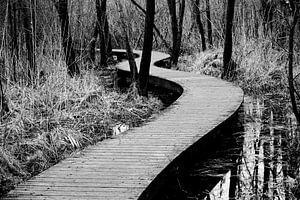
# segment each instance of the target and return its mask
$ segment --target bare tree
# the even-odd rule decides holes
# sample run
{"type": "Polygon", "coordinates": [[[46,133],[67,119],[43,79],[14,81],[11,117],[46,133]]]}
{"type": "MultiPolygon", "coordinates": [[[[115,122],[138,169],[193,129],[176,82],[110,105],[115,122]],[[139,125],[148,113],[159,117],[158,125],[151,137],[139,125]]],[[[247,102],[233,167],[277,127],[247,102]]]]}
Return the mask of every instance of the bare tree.
{"type": "MultiPolygon", "coordinates": [[[[155,24],[154,25],[154,29],[157,35],[161,40],[164,44],[166,48],[170,51],[171,51],[170,45],[168,43],[164,38],[159,30],[155,24]]],[[[135,1],[137,0],[131,0],[132,4],[134,5],[141,11],[145,14],[146,14],[146,10],[140,5],[135,1]]]]}
{"type": "Polygon", "coordinates": [[[100,61],[99,65],[105,67],[107,67],[107,62],[110,55],[112,51],[111,36],[109,30],[109,25],[107,17],[102,15],[101,13],[106,12],[101,9],[101,5],[106,6],[107,5],[102,5],[98,0],[96,5],[97,13],[97,19],[96,24],[94,28],[92,39],[90,43],[90,58],[92,62],[95,62],[95,52],[96,44],[98,36],[100,36],[99,41],[100,39],[100,61]],[[106,17],[105,18],[103,23],[102,17],[106,17]],[[101,25],[100,25],[99,21],[99,17],[101,22],[102,21],[101,25]]]}
{"type": "Polygon", "coordinates": [[[264,30],[264,34],[266,35],[272,33],[273,29],[273,18],[275,9],[273,1],[267,0],[261,0],[262,8],[263,24],[264,30]]]}
{"type": "Polygon", "coordinates": [[[234,12],[235,0],[228,0],[227,3],[226,23],[225,34],[224,50],[223,55],[223,64],[224,68],[222,73],[221,78],[226,79],[232,78],[233,76],[235,65],[232,59],[232,28],[233,24],[234,12]]]}
{"type": "Polygon", "coordinates": [[[177,16],[177,6],[176,1],[172,0],[167,0],[168,4],[169,11],[171,20],[172,38],[173,44],[171,56],[170,67],[175,66],[177,65],[180,53],[181,43],[183,26],[183,22],[185,9],[185,0],[180,0],[179,3],[179,8],[178,19],[177,16]]]}
{"type": "Polygon", "coordinates": [[[193,14],[195,15],[196,21],[199,31],[201,37],[202,45],[202,50],[205,51],[207,47],[206,46],[205,32],[203,26],[203,24],[201,20],[201,15],[199,5],[200,7],[200,0],[195,0],[193,3],[193,14]]]}
{"type": "Polygon", "coordinates": [[[212,29],[211,15],[210,6],[210,1],[208,0],[206,0],[206,10],[207,24],[208,40],[209,46],[212,47],[213,45],[212,29]]]}
{"type": "Polygon", "coordinates": [[[2,81],[0,81],[0,107],[1,105],[0,110],[0,117],[1,117],[6,113],[9,111],[8,107],[4,94],[2,83],[2,81]]]}
{"type": "Polygon", "coordinates": [[[295,29],[299,19],[299,9],[298,5],[291,0],[290,3],[290,5],[292,13],[292,22],[289,34],[289,42],[288,67],[288,80],[290,96],[291,101],[292,105],[292,109],[295,116],[298,122],[299,125],[300,121],[300,114],[297,105],[295,93],[294,80],[293,70],[294,60],[294,41],[295,29]]]}
{"type": "Polygon", "coordinates": [[[8,21],[8,32],[10,39],[8,43],[10,47],[10,56],[12,59],[12,74],[11,74],[13,81],[16,81],[16,68],[17,62],[19,59],[18,37],[17,20],[17,8],[16,2],[13,2],[9,1],[8,4],[7,8],[8,10],[8,21]]]}
{"type": "Polygon", "coordinates": [[[8,103],[7,105],[7,100],[6,100],[3,88],[3,81],[2,81],[4,78],[4,73],[3,75],[4,67],[4,61],[2,58],[0,61],[0,117],[2,117],[5,113],[9,112],[8,103]]]}
{"type": "Polygon", "coordinates": [[[72,77],[80,74],[80,71],[78,66],[76,62],[76,57],[75,52],[73,47],[73,43],[71,34],[69,30],[69,25],[68,6],[68,0],[53,0],[57,11],[58,13],[61,25],[61,32],[62,46],[63,46],[66,59],[66,63],[68,68],[68,74],[72,77]]]}
{"type": "Polygon", "coordinates": [[[19,0],[20,7],[22,11],[23,24],[25,35],[25,39],[27,51],[27,55],[29,63],[30,68],[29,66],[28,73],[27,73],[30,83],[31,81],[32,84],[35,79],[37,69],[36,68],[36,59],[35,52],[36,54],[35,45],[35,38],[34,27],[35,19],[34,12],[32,12],[33,8],[34,5],[32,0],[21,0],[20,2],[19,0]]]}
{"type": "Polygon", "coordinates": [[[98,37],[99,29],[98,24],[97,22],[94,28],[93,34],[90,44],[90,59],[94,64],[95,62],[95,54],[96,54],[95,50],[96,46],[96,42],[98,37]]]}
{"type": "Polygon", "coordinates": [[[116,1],[116,4],[119,10],[119,16],[122,28],[123,28],[123,32],[125,41],[126,47],[127,56],[130,68],[132,84],[134,87],[135,85],[137,89],[139,87],[138,84],[138,75],[137,66],[135,61],[133,52],[131,46],[129,36],[129,30],[128,26],[125,21],[125,18],[123,6],[121,2],[120,1],[116,1]]]}
{"type": "Polygon", "coordinates": [[[108,44],[107,41],[109,40],[108,35],[109,35],[108,30],[108,25],[107,18],[106,14],[107,0],[96,0],[97,21],[98,33],[99,33],[100,49],[100,63],[99,63],[101,67],[107,67],[107,59],[108,61],[107,48],[108,44]]]}
{"type": "Polygon", "coordinates": [[[146,3],[146,8],[145,27],[144,40],[142,56],[140,65],[139,82],[139,95],[147,97],[148,95],[148,89],[149,75],[151,59],[152,48],[153,40],[153,29],[154,25],[155,5],[155,0],[147,0],[146,3]]]}

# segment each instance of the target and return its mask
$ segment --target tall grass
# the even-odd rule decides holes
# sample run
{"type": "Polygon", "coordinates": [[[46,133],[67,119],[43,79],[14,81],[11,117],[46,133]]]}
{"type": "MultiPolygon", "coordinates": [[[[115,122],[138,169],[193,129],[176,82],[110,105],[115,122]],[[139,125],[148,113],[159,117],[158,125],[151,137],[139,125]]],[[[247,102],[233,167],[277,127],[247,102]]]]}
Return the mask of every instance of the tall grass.
{"type": "MultiPolygon", "coordinates": [[[[271,93],[274,94],[286,94],[287,90],[287,78],[286,74],[287,54],[285,51],[274,48],[270,40],[247,39],[244,43],[240,43],[234,46],[234,51],[233,58],[237,65],[236,82],[248,95],[267,95],[271,93]]],[[[196,73],[220,77],[223,64],[223,47],[219,47],[203,52],[197,52],[191,55],[185,55],[181,57],[181,63],[177,66],[181,70],[190,71],[196,73]]]]}
{"type": "Polygon", "coordinates": [[[140,97],[133,92],[122,93],[104,86],[105,80],[102,76],[98,76],[99,72],[91,70],[86,71],[82,69],[82,76],[71,79],[67,74],[65,63],[62,59],[53,59],[50,57],[43,57],[38,62],[41,68],[46,69],[46,76],[33,86],[28,86],[20,82],[9,82],[6,87],[6,97],[9,103],[10,112],[1,119],[0,130],[0,181],[1,187],[0,194],[11,188],[14,184],[22,179],[30,177],[46,169],[69,155],[73,152],[79,150],[88,145],[113,136],[113,127],[119,124],[125,124],[131,127],[139,125],[150,117],[154,113],[158,113],[162,106],[161,103],[157,98],[151,97],[147,99],[140,97]]]}

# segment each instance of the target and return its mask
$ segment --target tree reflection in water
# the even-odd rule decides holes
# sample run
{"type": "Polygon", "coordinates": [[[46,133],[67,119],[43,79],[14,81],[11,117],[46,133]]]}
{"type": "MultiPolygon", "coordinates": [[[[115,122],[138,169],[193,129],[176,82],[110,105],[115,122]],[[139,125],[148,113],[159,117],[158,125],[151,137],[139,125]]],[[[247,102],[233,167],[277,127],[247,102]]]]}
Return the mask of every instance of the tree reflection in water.
{"type": "Polygon", "coordinates": [[[235,199],[297,199],[293,193],[293,189],[296,176],[292,169],[296,167],[291,166],[291,162],[295,159],[290,156],[288,152],[291,152],[290,141],[289,143],[291,137],[295,136],[296,130],[296,124],[295,120],[288,110],[288,104],[277,98],[273,97],[263,100],[246,97],[244,105],[244,140],[241,157],[240,156],[237,171],[238,181],[236,187],[236,192],[235,199]]]}
{"type": "Polygon", "coordinates": [[[264,99],[246,97],[244,104],[237,116],[229,123],[226,123],[215,135],[212,139],[202,140],[203,142],[198,144],[199,154],[192,154],[193,156],[181,162],[175,163],[171,171],[166,175],[167,179],[163,179],[165,182],[161,184],[159,189],[153,199],[157,200],[212,199],[243,199],[247,200],[252,199],[296,199],[300,199],[300,195],[296,196],[298,190],[297,176],[299,180],[300,152],[300,141],[296,127],[296,122],[288,108],[289,104],[278,97],[271,96],[264,99]]]}

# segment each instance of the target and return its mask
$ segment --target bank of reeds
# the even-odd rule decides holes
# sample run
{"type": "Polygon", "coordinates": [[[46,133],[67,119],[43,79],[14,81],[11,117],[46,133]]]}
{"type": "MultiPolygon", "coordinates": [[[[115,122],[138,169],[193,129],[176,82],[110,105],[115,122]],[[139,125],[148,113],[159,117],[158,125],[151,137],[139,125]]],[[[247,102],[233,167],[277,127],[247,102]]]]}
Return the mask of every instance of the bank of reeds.
{"type": "Polygon", "coordinates": [[[89,145],[110,137],[114,136],[113,127],[120,124],[125,124],[131,127],[139,125],[146,120],[154,113],[158,113],[162,106],[160,101],[156,98],[152,97],[146,99],[138,96],[135,92],[129,91],[125,93],[121,93],[116,90],[104,87],[103,79],[97,75],[99,73],[92,70],[82,71],[81,77],[70,78],[67,74],[65,65],[63,60],[53,60],[50,58],[43,58],[39,62],[41,69],[47,69],[43,80],[33,86],[28,86],[22,83],[10,82],[7,83],[5,94],[8,101],[10,112],[1,119],[0,130],[0,195],[11,189],[17,182],[37,174],[75,152],[89,145]]]}
{"type": "MultiPolygon", "coordinates": [[[[236,69],[237,71],[235,81],[248,95],[268,95],[272,93],[283,94],[287,92],[287,78],[286,74],[287,54],[285,51],[273,48],[271,41],[265,40],[248,40],[247,42],[238,45],[234,47],[234,53],[233,58],[236,64],[236,69]]],[[[205,51],[181,57],[181,62],[178,67],[180,70],[191,71],[196,73],[220,77],[223,63],[223,48],[216,48],[205,51]]]]}

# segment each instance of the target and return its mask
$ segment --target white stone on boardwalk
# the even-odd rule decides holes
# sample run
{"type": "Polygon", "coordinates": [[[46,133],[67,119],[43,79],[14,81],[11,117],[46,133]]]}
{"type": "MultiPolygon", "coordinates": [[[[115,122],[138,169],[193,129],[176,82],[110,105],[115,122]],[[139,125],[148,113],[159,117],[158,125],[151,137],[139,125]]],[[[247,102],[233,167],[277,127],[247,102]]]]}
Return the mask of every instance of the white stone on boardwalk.
{"type": "MultiPolygon", "coordinates": [[[[126,133],[118,136],[114,139],[109,139],[87,148],[81,152],[78,156],[67,159],[61,162],[28,181],[19,185],[15,190],[11,191],[6,199],[82,199],[115,200],[137,199],[140,195],[156,176],[174,159],[182,152],[202,137],[233,114],[240,106],[243,100],[243,93],[241,89],[230,83],[211,77],[198,75],[191,73],[170,70],[151,66],[151,75],[176,82],[183,87],[184,91],[177,101],[164,111],[154,120],[140,127],[130,130],[126,133]]],[[[169,57],[165,53],[153,52],[152,57],[153,62],[169,57]]],[[[118,65],[120,69],[128,70],[128,66],[127,62],[123,62],[118,65]]],[[[136,60],[139,66],[140,57],[136,60]]]]}

